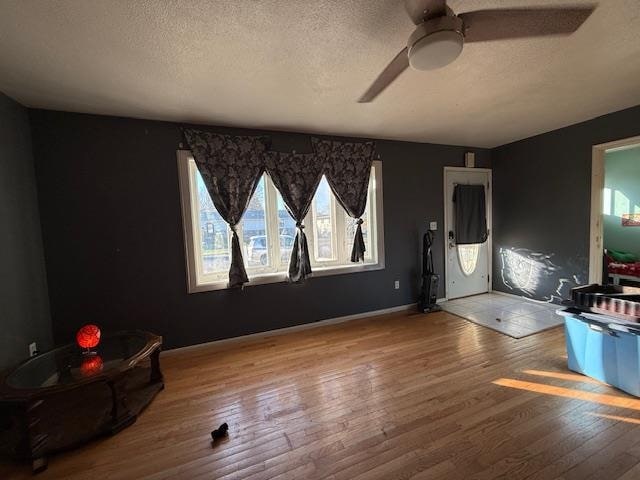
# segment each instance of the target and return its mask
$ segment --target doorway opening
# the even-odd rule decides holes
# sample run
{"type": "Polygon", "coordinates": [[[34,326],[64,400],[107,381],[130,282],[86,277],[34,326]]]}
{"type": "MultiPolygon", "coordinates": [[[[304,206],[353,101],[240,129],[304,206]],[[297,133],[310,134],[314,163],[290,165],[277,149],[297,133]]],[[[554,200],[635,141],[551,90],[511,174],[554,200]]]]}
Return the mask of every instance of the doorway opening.
{"type": "Polygon", "coordinates": [[[622,283],[640,285],[640,136],[593,146],[592,155],[591,208],[590,236],[589,283],[622,283]]]}

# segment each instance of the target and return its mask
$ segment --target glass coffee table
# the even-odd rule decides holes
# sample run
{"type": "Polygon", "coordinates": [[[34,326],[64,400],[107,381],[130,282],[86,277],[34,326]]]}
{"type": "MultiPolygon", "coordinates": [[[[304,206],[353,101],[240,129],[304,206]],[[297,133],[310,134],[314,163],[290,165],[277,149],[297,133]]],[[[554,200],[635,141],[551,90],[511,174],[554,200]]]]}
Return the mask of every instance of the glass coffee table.
{"type": "Polygon", "coordinates": [[[126,331],[104,337],[93,353],[88,354],[75,344],[65,345],[27,360],[0,380],[0,451],[17,459],[31,461],[35,473],[46,469],[48,454],[79,445],[99,435],[113,434],[134,423],[138,415],[164,386],[159,361],[162,338],[150,333],[139,331],[126,331]]]}

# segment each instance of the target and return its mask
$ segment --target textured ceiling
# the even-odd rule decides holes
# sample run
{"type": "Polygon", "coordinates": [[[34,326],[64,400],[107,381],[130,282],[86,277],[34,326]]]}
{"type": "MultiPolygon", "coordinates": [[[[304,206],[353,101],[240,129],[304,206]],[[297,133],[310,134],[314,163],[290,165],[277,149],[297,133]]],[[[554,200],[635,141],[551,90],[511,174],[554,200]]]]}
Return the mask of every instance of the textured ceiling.
{"type": "MultiPolygon", "coordinates": [[[[413,26],[404,10],[402,0],[100,0],[1,0],[0,5],[0,91],[31,107],[166,120],[490,147],[537,134],[640,103],[640,0],[600,0],[597,10],[573,36],[467,44],[457,61],[443,69],[427,72],[408,70],[370,105],[355,102],[391,58],[404,46],[413,26]]],[[[484,8],[563,5],[583,2],[537,0],[449,0],[449,4],[457,13],[484,8]]]]}

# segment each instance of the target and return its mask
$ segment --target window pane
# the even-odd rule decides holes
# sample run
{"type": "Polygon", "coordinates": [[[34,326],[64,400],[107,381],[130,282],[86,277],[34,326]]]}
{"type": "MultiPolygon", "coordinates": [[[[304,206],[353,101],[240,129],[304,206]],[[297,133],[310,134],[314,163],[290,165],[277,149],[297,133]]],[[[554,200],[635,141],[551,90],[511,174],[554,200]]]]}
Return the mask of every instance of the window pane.
{"type": "Polygon", "coordinates": [[[270,266],[267,231],[265,187],[265,176],[260,179],[241,222],[242,232],[242,243],[244,247],[244,259],[246,267],[270,266]]]}
{"type": "Polygon", "coordinates": [[[335,259],[333,244],[334,245],[333,237],[334,233],[332,203],[332,193],[324,175],[315,194],[313,203],[314,211],[313,225],[314,235],[314,252],[316,261],[326,261],[335,259]]]}
{"type": "Polygon", "coordinates": [[[201,255],[201,260],[204,274],[212,274],[228,272],[230,264],[229,233],[228,226],[217,211],[212,201],[200,174],[196,169],[196,176],[198,192],[198,198],[200,229],[201,255]]]}
{"type": "MultiPolygon", "coordinates": [[[[241,246],[250,280],[264,274],[286,273],[289,264],[296,232],[295,221],[289,214],[280,194],[273,185],[267,174],[260,179],[238,228],[241,246]]],[[[190,195],[192,219],[196,260],[200,264],[192,270],[198,274],[197,285],[226,280],[230,266],[231,248],[231,231],[216,209],[194,162],[190,160],[189,172],[191,176],[191,184],[197,188],[190,195]]],[[[325,177],[323,177],[314,196],[311,209],[305,220],[312,264],[316,268],[355,266],[349,261],[356,227],[355,220],[349,217],[336,200],[325,177]]],[[[378,257],[373,248],[376,244],[375,212],[372,206],[375,202],[374,179],[372,175],[362,227],[366,250],[364,259],[370,263],[378,257]]]]}
{"type": "MultiPolygon", "coordinates": [[[[357,224],[357,220],[352,218],[345,212],[345,247],[346,261],[350,262],[351,255],[357,224]]],[[[363,221],[362,228],[363,237],[365,245],[365,260],[370,260],[372,257],[372,253],[371,240],[369,232],[369,211],[368,206],[363,216],[361,217],[363,221]]]]}
{"type": "Polygon", "coordinates": [[[458,257],[461,269],[463,273],[467,276],[471,275],[476,269],[480,248],[480,244],[469,244],[465,245],[457,245],[458,257]]]}
{"type": "MultiPolygon", "coordinates": [[[[363,216],[361,217],[363,221],[362,228],[363,237],[365,245],[365,262],[373,259],[372,243],[370,219],[371,213],[371,204],[374,181],[374,173],[372,170],[367,197],[367,202],[363,216]]],[[[344,249],[346,257],[345,261],[350,262],[351,255],[355,233],[357,225],[356,219],[351,218],[345,211],[345,242],[344,249]]]]}
{"type": "Polygon", "coordinates": [[[283,200],[279,192],[277,194],[278,231],[279,235],[280,255],[280,265],[286,267],[289,263],[296,231],[295,221],[287,211],[283,200]]]}

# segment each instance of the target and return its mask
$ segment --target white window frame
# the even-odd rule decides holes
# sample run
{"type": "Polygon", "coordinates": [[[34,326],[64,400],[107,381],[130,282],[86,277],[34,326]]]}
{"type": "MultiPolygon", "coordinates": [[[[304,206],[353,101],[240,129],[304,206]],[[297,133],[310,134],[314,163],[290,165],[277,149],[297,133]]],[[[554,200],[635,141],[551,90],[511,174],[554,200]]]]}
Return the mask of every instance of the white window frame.
{"type": "MultiPolygon", "coordinates": [[[[194,209],[198,205],[197,188],[194,181],[195,164],[190,150],[177,150],[177,160],[184,239],[188,294],[207,291],[227,289],[228,278],[214,280],[203,273],[200,260],[201,252],[199,224],[193,221],[200,216],[194,215],[194,209]]],[[[355,263],[351,265],[338,264],[340,258],[345,258],[343,242],[336,238],[334,254],[338,260],[326,262],[315,262],[312,228],[313,213],[311,208],[304,222],[308,227],[307,235],[314,278],[315,277],[385,269],[382,170],[382,161],[374,161],[372,174],[373,190],[373,198],[368,207],[368,214],[376,228],[376,235],[372,236],[371,247],[372,259],[366,263],[355,263]]],[[[283,266],[280,262],[280,254],[275,242],[279,242],[278,215],[270,213],[276,203],[277,191],[271,182],[265,182],[265,207],[267,222],[268,253],[274,266],[286,269],[288,262],[283,266]]],[[[245,286],[288,281],[286,272],[269,273],[265,271],[261,272],[259,267],[252,267],[248,273],[250,280],[245,286]]],[[[346,215],[340,206],[336,207],[334,198],[332,208],[335,232],[344,231],[346,215]]],[[[242,239],[242,232],[238,230],[238,234],[242,239]]]]}

